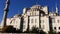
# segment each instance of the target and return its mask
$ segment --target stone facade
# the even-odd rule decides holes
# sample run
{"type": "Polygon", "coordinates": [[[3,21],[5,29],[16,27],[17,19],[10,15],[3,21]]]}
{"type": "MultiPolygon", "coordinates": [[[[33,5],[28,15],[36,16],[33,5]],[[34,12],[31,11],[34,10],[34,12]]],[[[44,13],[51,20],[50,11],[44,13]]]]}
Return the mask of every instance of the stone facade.
{"type": "MultiPolygon", "coordinates": [[[[22,30],[23,32],[27,30],[27,29],[32,30],[32,27],[35,27],[41,30],[41,29],[46,32],[50,31],[52,29],[57,32],[60,32],[60,15],[57,13],[55,12],[58,12],[58,9],[55,10],[57,11],[52,13],[48,11],[48,7],[46,6],[35,5],[29,8],[24,8],[23,10],[23,14],[22,15],[18,14],[16,15],[12,18],[7,18],[7,25],[11,25],[17,29],[22,29],[20,27],[22,27],[24,29],[22,30]],[[23,26],[21,26],[21,25],[22,25],[23,26]]],[[[56,8],[58,8],[57,6],[56,8]]]]}

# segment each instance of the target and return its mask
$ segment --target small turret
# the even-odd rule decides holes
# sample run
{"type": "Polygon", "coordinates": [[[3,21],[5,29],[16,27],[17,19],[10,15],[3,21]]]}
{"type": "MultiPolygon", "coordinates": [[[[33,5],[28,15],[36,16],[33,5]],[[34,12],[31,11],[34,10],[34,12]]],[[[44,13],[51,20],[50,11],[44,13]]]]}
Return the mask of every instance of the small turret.
{"type": "Polygon", "coordinates": [[[58,15],[58,7],[56,3],[56,12],[58,15]]]}
{"type": "Polygon", "coordinates": [[[27,9],[28,8],[24,8],[23,10],[23,14],[26,13],[27,9]]]}

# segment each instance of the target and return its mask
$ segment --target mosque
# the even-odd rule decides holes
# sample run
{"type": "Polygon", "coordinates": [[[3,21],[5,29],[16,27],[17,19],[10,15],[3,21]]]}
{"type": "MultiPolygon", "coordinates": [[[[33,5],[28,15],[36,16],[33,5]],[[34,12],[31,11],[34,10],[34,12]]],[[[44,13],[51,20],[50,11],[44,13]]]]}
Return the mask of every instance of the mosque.
{"type": "MultiPolygon", "coordinates": [[[[7,18],[6,25],[8,25],[6,26],[11,25],[15,28],[17,29],[15,30],[20,29],[24,32],[25,31],[29,28],[29,30],[32,30],[33,27],[35,27],[39,29],[39,30],[43,30],[44,32],[48,32],[53,29],[54,31],[59,32],[60,32],[60,14],[58,14],[58,6],[56,4],[56,11],[54,12],[49,12],[48,10],[48,6],[35,5],[33,5],[33,6],[29,8],[25,8],[23,9],[23,13],[21,14],[17,14],[12,18],[7,18]]],[[[3,25],[2,24],[2,26],[3,26],[3,25]]]]}

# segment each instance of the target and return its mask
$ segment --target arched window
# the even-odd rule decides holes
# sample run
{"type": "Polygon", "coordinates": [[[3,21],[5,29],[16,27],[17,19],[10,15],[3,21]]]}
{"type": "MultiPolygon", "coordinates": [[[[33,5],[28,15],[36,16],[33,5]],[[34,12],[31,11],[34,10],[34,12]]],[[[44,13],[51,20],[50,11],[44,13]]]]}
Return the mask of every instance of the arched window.
{"type": "Polygon", "coordinates": [[[31,19],[31,23],[33,23],[33,19],[31,19]]]}
{"type": "Polygon", "coordinates": [[[35,23],[37,23],[37,19],[35,19],[35,23]]]}
{"type": "Polygon", "coordinates": [[[11,23],[15,23],[15,19],[12,19],[10,23],[11,25],[11,23]]]}

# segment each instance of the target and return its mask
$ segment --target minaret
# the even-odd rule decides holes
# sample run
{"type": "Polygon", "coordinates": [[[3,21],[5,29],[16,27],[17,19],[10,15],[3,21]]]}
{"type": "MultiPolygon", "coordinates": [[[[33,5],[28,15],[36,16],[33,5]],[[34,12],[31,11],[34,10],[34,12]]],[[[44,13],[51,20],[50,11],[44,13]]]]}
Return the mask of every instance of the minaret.
{"type": "Polygon", "coordinates": [[[58,7],[56,3],[56,12],[58,15],[58,7]]]}
{"type": "Polygon", "coordinates": [[[7,26],[6,25],[6,21],[7,15],[9,8],[8,10],[10,1],[8,0],[6,0],[6,5],[4,9],[4,13],[2,23],[3,23],[3,27],[7,26]]]}

